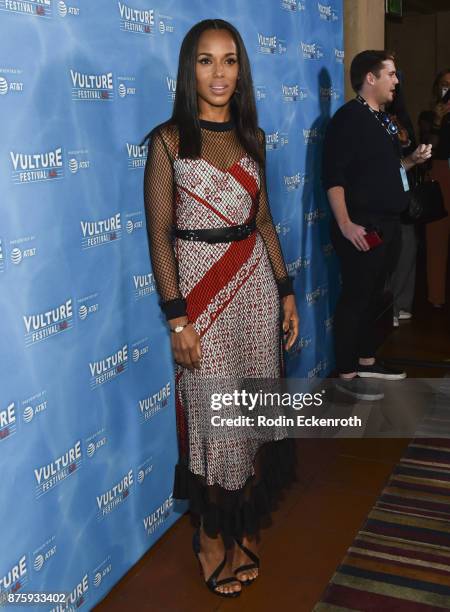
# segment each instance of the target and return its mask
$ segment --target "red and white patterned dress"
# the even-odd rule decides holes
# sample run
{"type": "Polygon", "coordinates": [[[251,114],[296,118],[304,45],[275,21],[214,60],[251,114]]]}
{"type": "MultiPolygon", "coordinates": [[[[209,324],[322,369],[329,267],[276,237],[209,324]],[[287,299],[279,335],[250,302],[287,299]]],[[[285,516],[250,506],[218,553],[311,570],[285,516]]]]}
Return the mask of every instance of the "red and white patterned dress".
{"type": "MultiPolygon", "coordinates": [[[[237,535],[258,530],[262,518],[270,509],[278,491],[292,476],[292,447],[279,443],[262,445],[262,441],[240,429],[231,435],[215,434],[204,426],[212,415],[208,384],[213,380],[224,381],[238,389],[241,379],[274,379],[280,376],[282,354],[280,332],[280,287],[286,289],[289,285],[286,269],[269,208],[263,168],[246,153],[238,139],[232,122],[216,123],[201,121],[202,153],[199,159],[178,158],[178,132],[176,126],[165,124],[153,132],[145,174],[145,198],[152,267],[167,318],[183,315],[183,307],[200,338],[202,352],[201,369],[192,371],[176,366],[176,395],[180,456],[175,485],[175,497],[190,498],[192,512],[202,517],[209,534],[237,535]],[[224,228],[249,222],[255,216],[257,230],[243,240],[213,244],[170,237],[173,227],[190,230],[224,228]]],[[[285,439],[285,431],[273,430],[272,440],[285,439]]],[[[261,130],[261,147],[264,148],[264,135],[261,130]]]]}

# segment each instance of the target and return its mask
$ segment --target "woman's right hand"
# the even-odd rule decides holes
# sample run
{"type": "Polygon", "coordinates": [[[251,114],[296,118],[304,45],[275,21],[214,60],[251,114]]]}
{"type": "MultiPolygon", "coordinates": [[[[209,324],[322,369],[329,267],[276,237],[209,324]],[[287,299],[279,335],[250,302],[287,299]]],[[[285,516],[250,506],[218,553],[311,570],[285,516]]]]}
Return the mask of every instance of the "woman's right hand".
{"type": "MultiPolygon", "coordinates": [[[[181,366],[191,370],[200,369],[201,353],[200,337],[190,322],[180,333],[171,332],[171,344],[175,362],[181,366]]],[[[181,321],[177,319],[173,319],[168,322],[172,330],[178,325],[184,325],[187,320],[181,321]]]]}

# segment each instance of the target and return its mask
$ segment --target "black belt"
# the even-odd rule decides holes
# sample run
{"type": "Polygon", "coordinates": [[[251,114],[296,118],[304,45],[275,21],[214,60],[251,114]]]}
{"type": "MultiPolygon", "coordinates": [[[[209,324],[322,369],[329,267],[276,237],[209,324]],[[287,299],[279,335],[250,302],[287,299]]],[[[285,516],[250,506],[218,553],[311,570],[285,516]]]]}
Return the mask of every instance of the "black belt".
{"type": "Polygon", "coordinates": [[[254,217],[249,223],[220,228],[202,229],[181,229],[175,228],[174,233],[175,236],[184,240],[193,241],[200,241],[210,243],[218,243],[238,241],[242,240],[250,236],[256,229],[256,222],[254,217]]]}

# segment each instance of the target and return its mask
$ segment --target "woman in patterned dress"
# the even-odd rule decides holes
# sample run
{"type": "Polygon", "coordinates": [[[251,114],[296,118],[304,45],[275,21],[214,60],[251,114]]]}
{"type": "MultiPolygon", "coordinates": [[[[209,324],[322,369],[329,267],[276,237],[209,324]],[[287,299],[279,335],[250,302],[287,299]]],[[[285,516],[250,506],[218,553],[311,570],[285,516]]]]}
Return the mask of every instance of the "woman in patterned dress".
{"type": "Polygon", "coordinates": [[[225,381],[240,390],[245,379],[279,379],[282,366],[281,328],[284,333],[285,350],[289,350],[297,338],[299,322],[292,288],[270,212],[265,181],[265,135],[258,127],[249,60],[241,36],[231,24],[221,20],[206,20],[195,25],[184,38],[180,53],[173,117],[149,134],[149,151],[145,172],[145,202],[152,267],[161,301],[161,306],[170,327],[173,354],[176,362],[176,403],[180,458],[175,475],[174,498],[189,499],[191,515],[199,527],[194,535],[194,547],[208,587],[216,594],[228,597],[239,596],[242,584],[250,584],[258,574],[259,560],[256,554],[260,528],[266,524],[280,492],[294,477],[295,454],[284,430],[275,430],[261,439],[241,429],[235,432],[213,432],[205,426],[211,416],[211,381],[225,381]]]}

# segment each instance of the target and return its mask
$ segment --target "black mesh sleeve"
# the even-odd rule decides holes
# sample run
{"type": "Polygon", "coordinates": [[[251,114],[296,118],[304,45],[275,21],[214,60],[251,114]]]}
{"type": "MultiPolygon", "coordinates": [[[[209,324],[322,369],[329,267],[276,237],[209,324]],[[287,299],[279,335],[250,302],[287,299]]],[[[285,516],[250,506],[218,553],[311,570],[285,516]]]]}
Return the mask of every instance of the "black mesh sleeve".
{"type": "Polygon", "coordinates": [[[144,175],[144,198],[151,262],[162,309],[167,319],[170,319],[186,315],[186,304],[179,291],[177,264],[173,247],[172,232],[174,220],[174,182],[172,162],[164,141],[163,137],[159,131],[154,131],[149,142],[149,150],[144,175]]]}
{"type": "Polygon", "coordinates": [[[264,164],[260,164],[260,188],[258,206],[256,217],[256,223],[258,230],[262,237],[266,246],[271,264],[277,284],[280,297],[284,297],[293,293],[292,280],[288,275],[281,248],[278,236],[274,226],[269,204],[267,192],[265,164],[265,136],[264,131],[260,128],[259,135],[261,147],[264,158],[264,164]]]}

